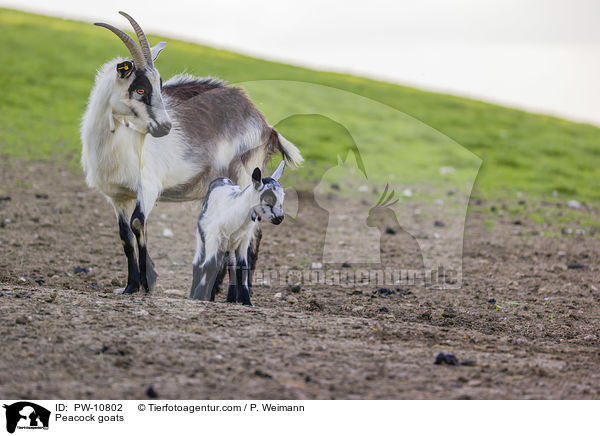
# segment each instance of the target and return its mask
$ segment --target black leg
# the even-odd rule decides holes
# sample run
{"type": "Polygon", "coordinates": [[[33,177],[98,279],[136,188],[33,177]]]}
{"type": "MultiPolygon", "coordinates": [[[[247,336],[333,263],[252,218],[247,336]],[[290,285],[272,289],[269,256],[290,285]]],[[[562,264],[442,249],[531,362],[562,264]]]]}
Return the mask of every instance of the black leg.
{"type": "Polygon", "coordinates": [[[145,217],[142,211],[139,203],[137,203],[131,218],[131,228],[137,240],[138,248],[138,255],[140,279],[140,283],[143,291],[149,293],[153,290],[157,275],[154,269],[154,264],[148,255],[146,241],[145,217]]]}
{"type": "Polygon", "coordinates": [[[135,251],[134,244],[135,240],[129,224],[124,216],[119,215],[119,232],[122,242],[125,254],[127,258],[128,270],[127,286],[123,292],[123,294],[129,294],[137,292],[139,290],[140,282],[140,276],[135,251]]]}
{"type": "Polygon", "coordinates": [[[238,259],[236,267],[237,271],[236,272],[238,296],[237,302],[241,302],[245,305],[252,305],[250,299],[249,279],[250,273],[247,260],[245,257],[238,257],[238,259]]]}
{"type": "Polygon", "coordinates": [[[247,261],[249,269],[247,279],[248,287],[250,295],[252,291],[252,282],[253,274],[255,270],[262,236],[262,231],[257,225],[257,230],[255,234],[252,238],[248,247],[247,254],[247,261]]]}
{"type": "Polygon", "coordinates": [[[219,291],[221,286],[224,279],[224,277],[227,271],[227,263],[222,261],[221,263],[220,270],[217,275],[215,281],[212,291],[211,297],[211,301],[214,301],[216,295],[219,291]]]}
{"type": "Polygon", "coordinates": [[[229,272],[229,282],[228,293],[227,297],[226,302],[233,303],[237,302],[238,298],[237,281],[236,277],[237,275],[237,271],[235,257],[228,255],[227,268],[229,272]]]}
{"type": "Polygon", "coordinates": [[[194,265],[193,274],[193,281],[190,293],[190,298],[205,301],[214,301],[214,288],[215,282],[222,268],[223,255],[218,254],[200,265],[194,265]]]}
{"type": "Polygon", "coordinates": [[[251,305],[250,294],[248,284],[249,270],[247,261],[244,257],[238,256],[235,258],[231,258],[229,265],[229,281],[230,281],[228,294],[227,298],[227,302],[242,303],[245,305],[251,305]]]}

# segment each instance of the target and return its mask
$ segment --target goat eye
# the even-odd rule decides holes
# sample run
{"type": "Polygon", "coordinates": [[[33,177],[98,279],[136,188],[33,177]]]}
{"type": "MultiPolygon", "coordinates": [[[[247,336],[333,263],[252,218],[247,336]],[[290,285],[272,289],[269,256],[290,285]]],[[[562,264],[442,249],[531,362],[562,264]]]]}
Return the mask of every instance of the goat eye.
{"type": "Polygon", "coordinates": [[[141,89],[137,89],[136,92],[140,95],[144,95],[145,91],[146,90],[139,88],[141,89]]]}

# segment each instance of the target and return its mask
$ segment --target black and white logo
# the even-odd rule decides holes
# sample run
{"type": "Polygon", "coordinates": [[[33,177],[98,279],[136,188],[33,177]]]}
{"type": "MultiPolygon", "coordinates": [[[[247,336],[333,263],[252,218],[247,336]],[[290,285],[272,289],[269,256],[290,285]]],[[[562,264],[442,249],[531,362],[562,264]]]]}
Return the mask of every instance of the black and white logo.
{"type": "Polygon", "coordinates": [[[43,407],[31,402],[21,401],[8,405],[2,405],[6,410],[6,429],[10,434],[14,433],[16,429],[48,429],[50,416],[50,411],[43,407]]]}

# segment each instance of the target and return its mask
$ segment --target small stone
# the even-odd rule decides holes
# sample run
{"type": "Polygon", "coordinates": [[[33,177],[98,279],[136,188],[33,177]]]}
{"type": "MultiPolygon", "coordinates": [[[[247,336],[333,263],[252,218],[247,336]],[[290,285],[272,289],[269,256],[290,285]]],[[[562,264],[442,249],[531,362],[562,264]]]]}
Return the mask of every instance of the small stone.
{"type": "MultiPolygon", "coordinates": [[[[343,262],[341,266],[343,267],[341,268],[350,268],[351,266],[351,264],[347,262],[343,262]]],[[[387,233],[387,230],[386,231],[387,233]]]]}
{"type": "Polygon", "coordinates": [[[254,375],[258,376],[258,377],[270,379],[272,378],[272,375],[269,374],[259,369],[256,369],[254,373],[254,375]]]}
{"type": "Polygon", "coordinates": [[[23,324],[27,324],[30,322],[30,318],[23,315],[20,316],[19,316],[15,319],[15,323],[23,325],[23,324]]]}
{"type": "Polygon", "coordinates": [[[418,316],[420,320],[421,319],[426,320],[431,320],[432,316],[431,311],[426,311],[424,312],[423,312],[418,316]]]}
{"type": "Polygon", "coordinates": [[[443,312],[442,315],[442,317],[447,318],[455,318],[457,315],[456,311],[451,307],[446,307],[443,312]]]}
{"type": "Polygon", "coordinates": [[[440,352],[436,357],[434,364],[438,365],[445,364],[453,366],[455,366],[459,365],[459,363],[458,359],[454,355],[450,353],[446,354],[442,352],[440,352]]]}
{"type": "Polygon", "coordinates": [[[74,269],[74,273],[78,274],[81,273],[87,274],[91,271],[88,268],[84,267],[75,267],[74,269]]]}
{"type": "Polygon", "coordinates": [[[302,291],[302,287],[301,286],[296,284],[297,285],[289,285],[287,289],[291,292],[296,293],[298,293],[302,291]]]}
{"type": "Polygon", "coordinates": [[[274,298],[280,299],[282,298],[282,294],[281,292],[277,292],[279,293],[274,294],[274,298]]]}
{"type": "Polygon", "coordinates": [[[172,230],[168,228],[164,228],[162,234],[163,237],[173,237],[174,235],[173,231],[172,230]]]}
{"type": "Polygon", "coordinates": [[[315,299],[313,299],[309,301],[308,306],[308,310],[311,311],[315,311],[322,310],[322,305],[315,299]]]}
{"type": "Polygon", "coordinates": [[[444,222],[439,220],[435,220],[434,222],[434,226],[437,227],[445,227],[445,223],[444,222]]]}
{"type": "Polygon", "coordinates": [[[413,193],[411,189],[407,188],[408,189],[404,189],[402,193],[405,197],[412,197],[413,195],[413,193]]]}
{"type": "Polygon", "coordinates": [[[388,226],[387,228],[386,226],[385,233],[388,234],[396,234],[396,232],[393,228],[388,226]]]}
{"type": "Polygon", "coordinates": [[[582,207],[583,206],[582,203],[576,200],[571,200],[567,202],[568,207],[578,209],[582,207]]]}
{"type": "Polygon", "coordinates": [[[150,385],[146,390],[146,394],[148,397],[153,399],[158,398],[158,395],[156,391],[152,385],[150,385]]]}
{"type": "Polygon", "coordinates": [[[380,288],[377,290],[372,292],[382,296],[387,296],[396,294],[396,291],[392,289],[386,288],[380,288]]]}
{"type": "Polygon", "coordinates": [[[311,266],[313,270],[314,269],[321,269],[323,266],[323,264],[319,262],[312,262],[311,266]]]}

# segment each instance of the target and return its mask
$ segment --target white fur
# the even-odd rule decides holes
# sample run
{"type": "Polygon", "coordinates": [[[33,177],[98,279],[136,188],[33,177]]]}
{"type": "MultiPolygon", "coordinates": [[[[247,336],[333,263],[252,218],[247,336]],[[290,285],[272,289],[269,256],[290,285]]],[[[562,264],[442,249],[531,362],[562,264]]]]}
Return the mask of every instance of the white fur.
{"type": "MultiPolygon", "coordinates": [[[[81,161],[88,185],[98,189],[114,202],[120,203],[138,198],[138,193],[142,194],[142,208],[147,214],[162,190],[184,183],[194,176],[199,170],[195,165],[184,158],[184,141],[174,128],[169,135],[157,138],[147,134],[139,128],[127,127],[124,123],[130,122],[131,118],[125,115],[113,113],[113,102],[121,97],[124,91],[118,82],[115,66],[123,59],[116,59],[105,64],[99,72],[82,121],[81,134],[83,144],[81,161]],[[114,132],[110,131],[113,124],[114,132]]],[[[173,118],[167,106],[166,111],[173,118]]]]}

